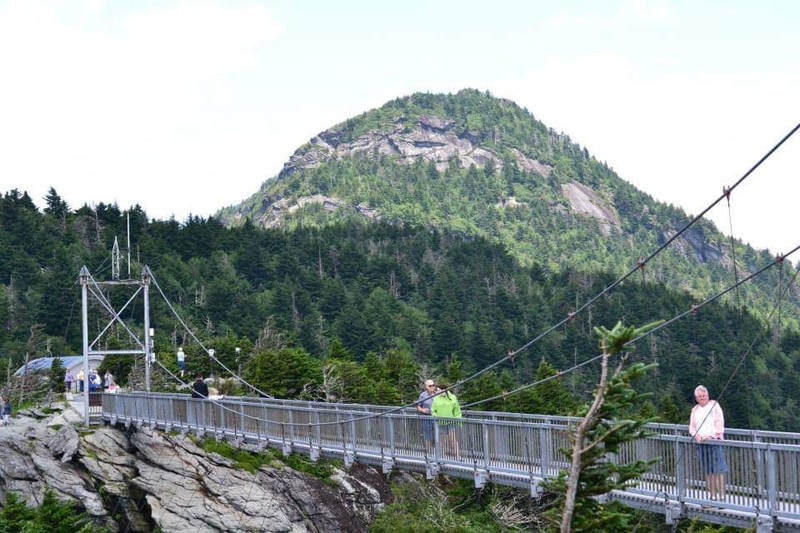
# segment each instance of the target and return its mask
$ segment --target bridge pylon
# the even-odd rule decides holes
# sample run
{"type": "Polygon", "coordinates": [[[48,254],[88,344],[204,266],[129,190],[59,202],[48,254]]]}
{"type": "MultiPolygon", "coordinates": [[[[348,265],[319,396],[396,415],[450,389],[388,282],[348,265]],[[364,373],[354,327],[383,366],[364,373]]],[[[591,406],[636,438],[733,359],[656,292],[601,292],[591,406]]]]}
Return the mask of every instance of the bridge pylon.
{"type": "Polygon", "coordinates": [[[136,279],[101,281],[95,280],[87,267],[83,266],[80,271],[79,277],[82,299],[82,335],[84,380],[83,387],[84,421],[87,426],[90,420],[89,399],[89,357],[93,355],[127,355],[142,356],[145,370],[145,390],[150,392],[150,367],[154,358],[150,325],[150,313],[149,292],[152,276],[149,266],[144,266],[140,278],[136,279]],[[141,294],[143,301],[143,320],[144,330],[141,336],[122,319],[122,314],[141,294]],[[103,348],[102,341],[115,325],[126,333],[125,338],[129,347],[121,349],[111,349],[103,348]],[[99,331],[90,341],[89,322],[90,302],[97,303],[107,316],[105,322],[98,320],[99,331]],[[128,288],[130,294],[126,302],[117,310],[104,290],[115,286],[128,288]]]}

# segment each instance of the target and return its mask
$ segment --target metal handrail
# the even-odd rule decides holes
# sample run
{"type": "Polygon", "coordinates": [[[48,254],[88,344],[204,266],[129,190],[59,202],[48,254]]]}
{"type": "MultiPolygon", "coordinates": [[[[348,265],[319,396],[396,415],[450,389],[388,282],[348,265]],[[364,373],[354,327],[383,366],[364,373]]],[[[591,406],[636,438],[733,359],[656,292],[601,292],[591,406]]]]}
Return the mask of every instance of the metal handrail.
{"type": "MultiPolygon", "coordinates": [[[[391,407],[235,397],[209,401],[173,394],[120,393],[103,395],[103,418],[113,423],[146,424],[167,429],[213,435],[243,443],[281,448],[285,453],[297,451],[315,458],[322,456],[341,458],[348,465],[355,461],[379,465],[386,471],[396,468],[424,472],[430,477],[442,473],[474,479],[478,486],[488,482],[529,488],[536,495],[541,481],[553,477],[568,464],[561,450],[570,446],[570,428],[579,418],[470,411],[458,420],[431,419],[411,409],[397,410],[391,407]],[[426,428],[434,420],[431,443],[425,442],[426,428]]],[[[718,441],[730,470],[726,475],[727,499],[723,502],[712,502],[708,497],[697,457],[698,444],[690,438],[684,426],[649,424],[653,436],[626,443],[612,461],[629,462],[639,460],[654,461],[652,469],[626,490],[615,492],[613,496],[627,504],[675,515],[670,505],[684,510],[689,505],[697,516],[721,523],[745,527],[758,521],[763,532],[779,523],[800,522],[800,443],[800,434],[726,429],[726,440],[718,441]]]]}

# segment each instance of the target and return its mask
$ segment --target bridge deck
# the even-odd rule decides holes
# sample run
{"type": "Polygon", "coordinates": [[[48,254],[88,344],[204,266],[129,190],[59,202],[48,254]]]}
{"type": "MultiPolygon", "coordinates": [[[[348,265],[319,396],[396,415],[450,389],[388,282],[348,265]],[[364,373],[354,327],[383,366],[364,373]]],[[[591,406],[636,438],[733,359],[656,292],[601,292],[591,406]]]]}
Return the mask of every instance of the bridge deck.
{"type": "MultiPolygon", "coordinates": [[[[559,450],[567,447],[572,418],[506,413],[466,412],[464,418],[448,425],[438,425],[429,417],[419,416],[412,410],[386,407],[248,398],[227,398],[213,401],[193,400],[184,395],[134,393],[102,395],[101,417],[112,423],[141,424],[228,439],[234,443],[281,448],[285,453],[300,452],[315,458],[322,456],[341,458],[348,466],[356,461],[378,465],[386,472],[395,469],[423,472],[430,478],[440,473],[474,480],[477,487],[489,482],[526,488],[537,496],[540,482],[555,475],[568,465],[559,450]],[[432,444],[426,443],[426,435],[431,434],[432,444]]],[[[726,498],[719,502],[709,500],[697,459],[697,446],[680,426],[651,424],[654,436],[628,444],[613,460],[625,462],[640,460],[654,461],[652,468],[636,485],[608,496],[630,506],[666,515],[668,523],[688,516],[709,522],[744,527],[755,527],[759,531],[800,531],[800,434],[758,431],[728,430],[721,445],[730,471],[726,474],[726,498]]]]}

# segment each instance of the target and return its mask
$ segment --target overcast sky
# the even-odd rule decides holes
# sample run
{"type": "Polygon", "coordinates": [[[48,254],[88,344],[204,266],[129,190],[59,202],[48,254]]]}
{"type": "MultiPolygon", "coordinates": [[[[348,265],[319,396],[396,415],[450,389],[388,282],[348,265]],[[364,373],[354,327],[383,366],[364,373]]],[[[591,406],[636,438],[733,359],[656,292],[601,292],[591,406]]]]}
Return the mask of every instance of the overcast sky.
{"type": "MultiPolygon", "coordinates": [[[[255,193],[264,180],[276,175],[294,150],[318,133],[347,118],[417,91],[454,92],[470,86],[515,101],[548,126],[565,133],[641,190],[696,215],[742,175],[800,121],[800,1],[512,1],[244,0],[206,1],[0,0],[0,192],[26,189],[40,208],[51,185],[74,209],[86,203],[115,202],[123,209],[139,203],[151,218],[184,220],[189,213],[206,217],[255,193]]],[[[800,244],[796,212],[800,178],[800,135],[796,134],[731,196],[733,235],[759,247],[783,253],[800,244]]],[[[725,202],[710,214],[724,233],[732,231],[725,202]]]]}

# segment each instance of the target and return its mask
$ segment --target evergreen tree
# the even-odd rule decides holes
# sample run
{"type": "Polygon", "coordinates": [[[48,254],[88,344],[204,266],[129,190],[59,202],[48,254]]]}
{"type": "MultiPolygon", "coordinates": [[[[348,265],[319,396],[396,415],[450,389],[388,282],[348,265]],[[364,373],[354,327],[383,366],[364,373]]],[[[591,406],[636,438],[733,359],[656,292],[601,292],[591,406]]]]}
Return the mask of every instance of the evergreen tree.
{"type": "Polygon", "coordinates": [[[47,204],[44,210],[45,213],[50,215],[57,220],[61,221],[65,220],[70,210],[67,202],[61,198],[53,187],[50,187],[45,198],[46,204],[47,204]]]}
{"type": "Polygon", "coordinates": [[[65,370],[61,360],[59,357],[55,357],[52,362],[49,372],[49,376],[50,390],[54,392],[63,392],[64,388],[64,384],[65,370]]]}
{"type": "Polygon", "coordinates": [[[611,331],[603,327],[595,328],[603,353],[601,375],[592,403],[583,408],[582,419],[572,431],[571,465],[567,473],[562,471],[558,477],[545,483],[545,488],[558,494],[557,504],[549,513],[550,518],[559,521],[561,533],[597,531],[630,531],[632,515],[617,502],[603,506],[595,497],[623,488],[649,469],[649,465],[642,461],[618,464],[608,458],[608,454],[616,454],[624,443],[644,437],[649,433],[642,427],[651,420],[625,417],[627,413],[645,397],[632,388],[632,382],[655,366],[638,363],[623,369],[624,357],[618,364],[612,375],[608,376],[609,357],[628,349],[627,343],[658,324],[652,323],[640,328],[624,327],[620,321],[611,331]]]}

